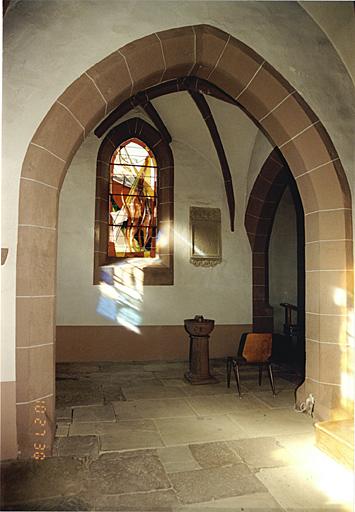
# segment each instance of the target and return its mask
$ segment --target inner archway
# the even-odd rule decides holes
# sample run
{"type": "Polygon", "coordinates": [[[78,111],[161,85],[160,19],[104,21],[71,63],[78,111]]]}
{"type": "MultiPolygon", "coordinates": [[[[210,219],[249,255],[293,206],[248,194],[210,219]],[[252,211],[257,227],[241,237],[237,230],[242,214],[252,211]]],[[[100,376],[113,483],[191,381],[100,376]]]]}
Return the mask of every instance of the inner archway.
{"type": "Polygon", "coordinates": [[[303,382],[304,377],[305,357],[305,263],[304,212],[296,183],[286,163],[278,151],[274,149],[264,163],[250,193],[245,214],[245,227],[252,252],[253,320],[253,332],[274,332],[274,358],[280,362],[291,364],[296,370],[303,382]],[[290,302],[283,299],[292,296],[292,304],[284,305],[286,311],[282,311],[281,303],[290,302]],[[287,215],[284,214],[278,219],[279,212],[281,205],[287,209],[287,215]],[[275,231],[275,225],[287,233],[286,237],[275,231]]]}
{"type": "Polygon", "coordinates": [[[171,79],[191,75],[208,80],[235,101],[258,125],[280,150],[296,180],[305,212],[306,253],[306,330],[308,358],[311,362],[307,370],[305,385],[300,393],[313,393],[316,398],[316,412],[319,418],[327,418],[335,412],[342,414],[349,405],[348,391],[343,387],[347,374],[352,372],[350,350],[347,341],[347,322],[352,303],[353,278],[352,263],[351,197],[345,174],[336,151],[320,121],[298,93],[259,55],[239,41],[224,32],[206,25],[201,25],[169,30],[147,36],[123,47],[89,69],[60,96],[41,123],[28,147],[21,174],[19,210],[17,272],[17,347],[23,349],[17,352],[17,409],[18,441],[22,457],[32,454],[34,429],[34,404],[40,400],[45,403],[48,427],[45,440],[47,449],[51,451],[54,423],[54,377],[56,230],[59,192],[69,165],[75,153],[87,134],[114,108],[135,93],[171,79]],[[32,341],[40,335],[53,341],[40,347],[33,347],[32,341]],[[334,290],[342,290],[341,300],[334,300],[334,290]],[[27,329],[30,318],[37,318],[31,331],[27,329]]]}

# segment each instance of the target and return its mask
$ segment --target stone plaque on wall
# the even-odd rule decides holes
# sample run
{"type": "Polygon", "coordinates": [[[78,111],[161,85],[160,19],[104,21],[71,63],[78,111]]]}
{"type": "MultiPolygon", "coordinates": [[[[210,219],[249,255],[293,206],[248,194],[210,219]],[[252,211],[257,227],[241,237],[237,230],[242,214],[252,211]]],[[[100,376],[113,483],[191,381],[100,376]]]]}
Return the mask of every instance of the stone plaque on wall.
{"type": "Polygon", "coordinates": [[[221,249],[221,212],[219,208],[195,207],[190,207],[190,225],[191,247],[191,253],[190,262],[196,266],[210,267],[221,263],[222,258],[221,249]]]}

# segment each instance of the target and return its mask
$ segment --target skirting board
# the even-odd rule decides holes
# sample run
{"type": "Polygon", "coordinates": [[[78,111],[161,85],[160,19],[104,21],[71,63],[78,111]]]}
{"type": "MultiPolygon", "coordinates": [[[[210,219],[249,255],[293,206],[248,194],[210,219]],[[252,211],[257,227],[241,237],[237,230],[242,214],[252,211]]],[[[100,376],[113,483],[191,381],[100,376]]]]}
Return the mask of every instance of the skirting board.
{"type": "MultiPolygon", "coordinates": [[[[140,326],[140,335],[120,326],[57,326],[56,345],[56,362],[128,361],[187,360],[189,352],[189,337],[182,326],[166,325],[168,326],[140,326]]],[[[238,346],[240,337],[243,332],[251,332],[252,328],[251,324],[237,324],[233,325],[216,325],[210,337],[210,358],[219,358],[235,354],[238,346]]]]}

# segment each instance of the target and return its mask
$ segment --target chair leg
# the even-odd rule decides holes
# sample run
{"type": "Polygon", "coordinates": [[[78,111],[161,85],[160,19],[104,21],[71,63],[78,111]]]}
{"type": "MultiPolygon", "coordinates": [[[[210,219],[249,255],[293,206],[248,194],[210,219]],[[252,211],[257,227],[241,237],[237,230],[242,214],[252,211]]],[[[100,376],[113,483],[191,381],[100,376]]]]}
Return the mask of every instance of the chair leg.
{"type": "Polygon", "coordinates": [[[237,389],[239,396],[240,399],[241,397],[240,384],[239,367],[237,362],[235,361],[233,361],[233,369],[236,381],[237,389]]]}
{"type": "Polygon", "coordinates": [[[227,387],[230,388],[230,381],[231,373],[233,362],[233,358],[231,357],[227,357],[226,367],[227,373],[227,387]]]}
{"type": "Polygon", "coordinates": [[[260,365],[259,368],[259,382],[258,380],[259,386],[261,386],[262,380],[262,365],[260,365]]]}
{"type": "Polygon", "coordinates": [[[274,398],[276,396],[274,382],[272,370],[271,364],[269,364],[267,365],[268,369],[268,373],[271,386],[274,398]]]}

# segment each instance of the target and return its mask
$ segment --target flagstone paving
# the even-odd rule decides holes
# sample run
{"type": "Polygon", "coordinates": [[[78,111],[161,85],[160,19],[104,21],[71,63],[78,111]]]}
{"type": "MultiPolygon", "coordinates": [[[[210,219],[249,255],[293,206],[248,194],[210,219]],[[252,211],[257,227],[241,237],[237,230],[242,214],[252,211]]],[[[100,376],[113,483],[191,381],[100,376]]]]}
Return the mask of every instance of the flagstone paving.
{"type": "MultiPolygon", "coordinates": [[[[314,447],[313,421],[310,417],[293,411],[294,390],[297,384],[296,375],[284,368],[275,368],[276,398],[272,396],[266,375],[260,387],[255,369],[241,373],[242,398],[237,397],[234,380],[227,389],[224,360],[211,361],[211,369],[219,381],[216,385],[192,386],[182,378],[188,366],[184,362],[126,363],[106,362],[90,364],[68,363],[57,365],[57,427],[53,456],[42,461],[24,460],[4,462],[1,469],[1,510],[63,510],[179,512],[207,511],[212,512],[324,511],[328,510],[351,511],[350,499],[329,493],[314,463],[317,457],[327,458],[314,447]]],[[[347,480],[339,477],[338,482],[347,480]]]]}

